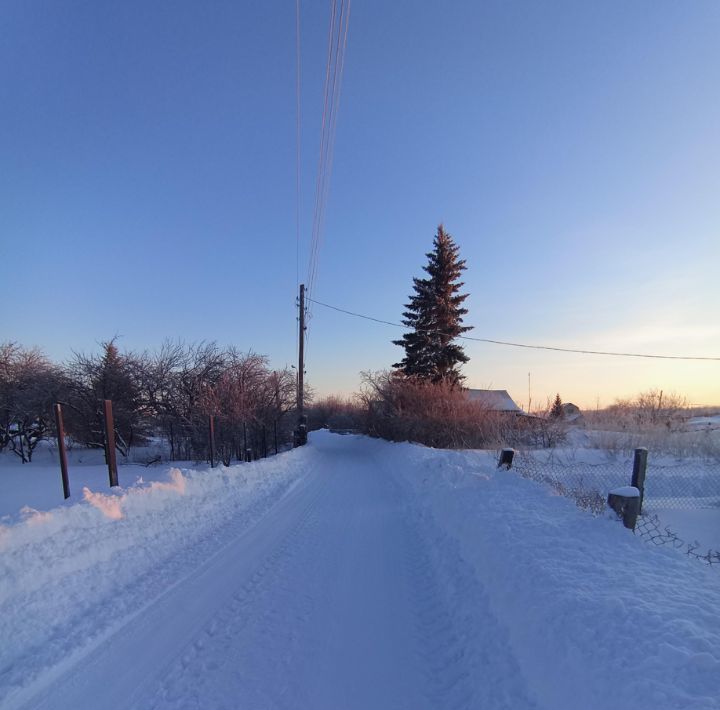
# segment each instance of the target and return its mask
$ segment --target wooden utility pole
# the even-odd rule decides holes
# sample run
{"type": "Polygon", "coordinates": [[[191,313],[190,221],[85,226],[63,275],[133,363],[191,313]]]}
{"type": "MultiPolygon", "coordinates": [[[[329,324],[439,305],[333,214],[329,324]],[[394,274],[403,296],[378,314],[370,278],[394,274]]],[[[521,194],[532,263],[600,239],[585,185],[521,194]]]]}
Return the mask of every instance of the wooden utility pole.
{"type": "Polygon", "coordinates": [[[300,285],[299,306],[299,337],[298,360],[298,378],[297,382],[298,386],[297,397],[298,422],[294,442],[295,446],[300,446],[305,444],[307,440],[307,434],[306,419],[304,413],[304,350],[305,318],[305,287],[303,283],[300,285]]]}
{"type": "Polygon", "coordinates": [[[64,497],[66,499],[70,497],[67,457],[63,420],[61,405],[56,403],[54,406],[57,434],[59,456],[60,460],[62,481],[64,497]]]}
{"type": "Polygon", "coordinates": [[[105,439],[107,465],[108,465],[110,487],[116,487],[119,485],[117,467],[115,446],[114,423],[112,409],[112,400],[104,400],[105,439]]]}
{"type": "Polygon", "coordinates": [[[302,283],[300,286],[299,307],[299,348],[298,371],[298,395],[297,400],[298,418],[298,424],[300,424],[304,411],[304,344],[305,322],[305,287],[302,283]]]}

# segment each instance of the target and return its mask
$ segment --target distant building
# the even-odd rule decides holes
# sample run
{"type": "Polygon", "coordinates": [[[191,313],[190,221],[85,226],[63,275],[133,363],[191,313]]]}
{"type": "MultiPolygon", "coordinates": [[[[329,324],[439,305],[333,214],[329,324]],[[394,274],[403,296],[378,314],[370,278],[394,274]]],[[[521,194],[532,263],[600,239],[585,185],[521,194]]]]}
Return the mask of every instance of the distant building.
{"type": "Polygon", "coordinates": [[[465,393],[469,400],[477,403],[489,411],[519,414],[525,414],[522,410],[512,399],[506,390],[465,389],[465,393]]]}

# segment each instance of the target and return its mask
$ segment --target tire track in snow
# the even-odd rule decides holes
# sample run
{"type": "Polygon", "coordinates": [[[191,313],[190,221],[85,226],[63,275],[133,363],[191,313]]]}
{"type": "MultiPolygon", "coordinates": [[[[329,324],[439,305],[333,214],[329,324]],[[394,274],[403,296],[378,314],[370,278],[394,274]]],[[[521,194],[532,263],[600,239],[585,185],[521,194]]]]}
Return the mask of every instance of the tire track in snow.
{"type": "MultiPolygon", "coordinates": [[[[240,576],[244,582],[261,579],[263,575],[259,571],[267,560],[267,552],[289,540],[315,505],[322,491],[311,474],[279,501],[261,501],[262,515],[248,528],[246,517],[224,526],[151,575],[151,581],[165,581],[163,592],[138,610],[130,614],[95,643],[86,644],[71,658],[52,669],[42,683],[15,697],[9,707],[38,708],[66,708],[95,710],[101,705],[105,710],[147,707],[144,703],[135,701],[139,691],[157,680],[158,671],[168,664],[159,659],[175,658],[188,639],[194,639],[206,620],[224,606],[232,592],[228,580],[240,576]],[[102,703],[86,694],[86,675],[107,677],[102,703]],[[178,579],[168,578],[176,563],[187,575],[178,579]],[[211,554],[205,558],[205,543],[210,546],[211,554]],[[231,536],[227,539],[216,539],[224,532],[231,536]],[[208,594],[214,582],[216,594],[208,594]],[[285,517],[280,511],[289,511],[285,517]]],[[[136,604],[145,585],[141,583],[138,589],[133,589],[133,599],[136,604]]]]}
{"type": "MultiPolygon", "coordinates": [[[[116,634],[146,608],[193,574],[227,546],[228,542],[259,523],[272,509],[300,481],[307,471],[302,463],[296,477],[250,493],[248,505],[197,538],[193,543],[168,556],[151,542],[144,550],[129,549],[119,554],[135,555],[141,553],[158,561],[130,584],[115,588],[111,599],[82,597],[68,616],[58,616],[53,626],[44,632],[41,644],[28,645],[23,654],[15,657],[12,663],[0,668],[0,687],[11,690],[5,698],[0,697],[0,704],[7,702],[10,708],[24,701],[20,699],[33,692],[27,680],[31,675],[38,691],[62,671],[61,667],[79,661],[105,638],[116,634]],[[108,612],[102,615],[93,612],[97,606],[104,606],[108,612]]],[[[19,599],[12,605],[6,605],[5,614],[34,624],[33,607],[44,605],[48,590],[40,589],[19,599]]],[[[78,597],[77,591],[65,589],[64,579],[52,592],[59,596],[78,597]]],[[[94,574],[112,575],[116,560],[106,562],[107,573],[100,564],[94,574]]],[[[81,531],[77,534],[78,542],[72,540],[68,543],[76,556],[83,541],[81,531]]],[[[244,486],[244,480],[240,476],[234,484],[244,486]]]]}
{"type": "Polygon", "coordinates": [[[368,469],[368,459],[363,456],[357,460],[326,456],[320,484],[325,492],[290,542],[277,548],[250,585],[238,591],[229,602],[183,650],[168,669],[154,696],[140,696],[134,706],[163,710],[200,707],[227,708],[245,707],[283,710],[287,708],[425,708],[419,688],[422,680],[414,649],[412,591],[403,562],[406,541],[397,488],[384,474],[368,469]]]}
{"type": "Polygon", "coordinates": [[[416,623],[421,659],[425,666],[427,683],[425,693],[431,707],[456,710],[482,708],[497,710],[536,710],[537,704],[530,695],[518,663],[514,656],[506,633],[492,612],[487,594],[481,582],[460,555],[457,544],[440,530],[431,517],[417,508],[418,502],[411,499],[409,490],[404,485],[407,504],[409,533],[415,542],[408,546],[407,568],[417,590],[416,623]]]}
{"type": "Polygon", "coordinates": [[[135,699],[132,705],[157,710],[204,708],[235,708],[240,706],[269,708],[298,707],[296,693],[279,683],[267,685],[263,682],[268,651],[282,649],[274,656],[273,676],[290,680],[294,677],[288,668],[299,651],[298,637],[317,606],[316,600],[306,593],[300,594],[286,581],[303,572],[312,579],[316,570],[308,569],[300,554],[316,538],[319,525],[318,508],[325,495],[318,495],[305,510],[297,526],[288,532],[277,546],[252,575],[232,596],[228,603],[207,622],[199,634],[180,651],[166,668],[159,688],[150,696],[135,699]],[[262,644],[262,654],[257,654],[258,644],[262,644]]]}

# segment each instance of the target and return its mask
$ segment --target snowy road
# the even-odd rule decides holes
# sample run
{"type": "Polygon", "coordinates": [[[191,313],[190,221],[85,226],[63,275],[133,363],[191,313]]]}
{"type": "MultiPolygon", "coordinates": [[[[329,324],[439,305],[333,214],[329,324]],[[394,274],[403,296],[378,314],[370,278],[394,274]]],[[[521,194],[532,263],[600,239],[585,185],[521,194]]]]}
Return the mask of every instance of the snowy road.
{"type": "Polygon", "coordinates": [[[628,707],[644,710],[720,708],[720,591],[716,574],[673,550],[655,549],[632,535],[610,517],[593,518],[543,487],[496,468],[490,452],[449,452],[318,432],[307,447],[246,466],[211,471],[170,471],[168,480],[101,494],[49,511],[36,511],[25,521],[0,531],[0,708],[129,709],[410,709],[607,710],[628,707]]]}
{"type": "Polygon", "coordinates": [[[522,677],[473,575],[454,564],[451,551],[434,550],[435,556],[445,556],[452,576],[439,566],[426,546],[400,481],[364,446],[335,445],[331,440],[319,453],[316,470],[299,483],[253,527],[228,543],[201,567],[167,591],[63,673],[26,707],[40,708],[327,708],[534,707],[526,696],[522,677]],[[472,615],[455,615],[453,596],[474,598],[472,615]]]}

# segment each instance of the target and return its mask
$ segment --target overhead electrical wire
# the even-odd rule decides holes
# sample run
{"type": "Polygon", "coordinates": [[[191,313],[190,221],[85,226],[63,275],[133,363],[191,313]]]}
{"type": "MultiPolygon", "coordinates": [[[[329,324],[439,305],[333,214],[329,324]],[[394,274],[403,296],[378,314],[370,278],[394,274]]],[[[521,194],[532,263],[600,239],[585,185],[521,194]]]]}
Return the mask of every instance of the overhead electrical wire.
{"type": "Polygon", "coordinates": [[[306,292],[308,296],[312,295],[317,278],[320,247],[322,241],[332,168],[343,72],[350,17],[350,0],[332,0],[328,36],[328,45],[323,96],[323,109],[321,123],[320,143],[313,215],[313,220],[306,292]]]}
{"type": "MultiPolygon", "coordinates": [[[[332,0],[328,36],[328,46],[325,73],[319,152],[314,199],[313,218],[309,255],[307,285],[305,290],[306,316],[311,317],[311,303],[345,314],[377,323],[405,329],[411,329],[402,324],[365,315],[322,302],[312,297],[317,278],[320,248],[322,240],[332,167],[343,71],[349,24],[351,0],[338,0],[332,0]]],[[[458,339],[518,348],[591,355],[671,360],[700,361],[720,361],[720,357],[687,356],[605,351],[529,344],[459,335],[458,339]]],[[[301,177],[301,56],[300,33],[300,0],[296,0],[296,134],[297,149],[296,162],[296,281],[299,286],[301,177]]],[[[418,329],[427,332],[437,332],[432,329],[418,329]]]]}
{"type": "MultiPolygon", "coordinates": [[[[607,356],[658,359],[669,360],[704,361],[720,361],[720,357],[667,355],[603,351],[528,344],[462,335],[456,337],[465,340],[521,348],[571,353],[607,356]]],[[[338,312],[377,323],[410,330],[414,329],[403,324],[376,318],[341,308],[313,299],[308,299],[313,303],[338,312]]],[[[426,329],[418,328],[417,330],[431,333],[439,331],[435,329],[426,329]]]]}
{"type": "MultiPolygon", "coordinates": [[[[295,28],[296,38],[296,152],[296,294],[299,290],[300,278],[300,245],[301,223],[301,76],[301,45],[300,0],[296,0],[296,24],[295,28]]],[[[299,360],[300,340],[300,318],[297,318],[296,349],[296,356],[299,360]]]]}
{"type": "Polygon", "coordinates": [[[300,217],[301,195],[301,46],[300,23],[300,0],[296,0],[296,292],[299,285],[300,238],[300,217]]]}

